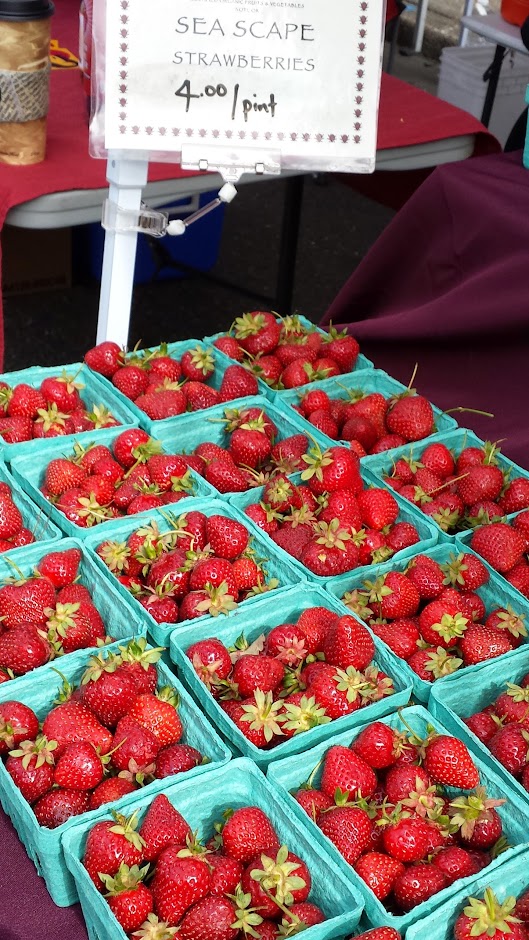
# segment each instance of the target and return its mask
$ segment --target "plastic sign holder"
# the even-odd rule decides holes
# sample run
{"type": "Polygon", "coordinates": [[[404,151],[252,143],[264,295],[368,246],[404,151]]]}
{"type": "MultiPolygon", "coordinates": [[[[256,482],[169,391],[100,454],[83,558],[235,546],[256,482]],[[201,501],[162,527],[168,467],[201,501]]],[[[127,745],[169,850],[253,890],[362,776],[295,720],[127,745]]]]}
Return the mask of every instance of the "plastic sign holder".
{"type": "Polygon", "coordinates": [[[95,0],[93,26],[93,107],[90,125],[90,153],[107,161],[108,196],[103,215],[105,239],[97,342],[108,339],[127,345],[137,237],[139,231],[156,237],[184,234],[188,226],[223,202],[231,202],[236,192],[234,185],[244,173],[277,176],[284,170],[307,173],[319,171],[365,173],[374,171],[383,38],[385,0],[176,0],[95,0]],[[178,163],[186,170],[216,171],[225,182],[217,198],[184,221],[169,222],[165,213],[145,207],[142,198],[150,161],[178,163]]]}

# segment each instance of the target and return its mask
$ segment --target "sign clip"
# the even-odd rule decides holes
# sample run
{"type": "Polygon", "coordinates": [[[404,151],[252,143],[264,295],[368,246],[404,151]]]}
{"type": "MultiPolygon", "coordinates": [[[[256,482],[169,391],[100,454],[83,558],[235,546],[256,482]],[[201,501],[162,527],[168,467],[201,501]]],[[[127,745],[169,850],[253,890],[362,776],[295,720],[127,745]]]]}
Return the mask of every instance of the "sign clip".
{"type": "Polygon", "coordinates": [[[142,201],[139,211],[122,208],[112,200],[108,199],[103,203],[102,226],[105,230],[117,233],[126,233],[135,232],[145,234],[155,238],[159,238],[168,235],[172,236],[183,235],[188,227],[221,205],[229,203],[235,198],[237,191],[232,183],[226,181],[215,198],[184,219],[178,219],[169,220],[169,214],[163,210],[150,208],[142,201]]]}

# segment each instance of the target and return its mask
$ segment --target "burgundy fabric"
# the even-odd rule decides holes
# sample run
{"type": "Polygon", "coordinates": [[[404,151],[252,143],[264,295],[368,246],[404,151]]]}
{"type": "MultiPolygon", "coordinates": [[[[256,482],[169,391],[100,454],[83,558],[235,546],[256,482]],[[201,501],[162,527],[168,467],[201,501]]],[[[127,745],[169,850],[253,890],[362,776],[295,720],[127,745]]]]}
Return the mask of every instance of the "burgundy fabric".
{"type": "Polygon", "coordinates": [[[529,172],[523,167],[520,153],[490,156],[438,168],[398,213],[335,299],[321,323],[346,326],[359,340],[365,353],[379,366],[407,384],[416,361],[420,364],[415,386],[444,410],[463,405],[495,413],[493,420],[470,414],[455,415],[461,425],[471,427],[485,439],[504,439],[503,450],[519,463],[529,468],[529,385],[526,377],[529,363],[529,320],[527,247],[529,243],[529,172]]]}

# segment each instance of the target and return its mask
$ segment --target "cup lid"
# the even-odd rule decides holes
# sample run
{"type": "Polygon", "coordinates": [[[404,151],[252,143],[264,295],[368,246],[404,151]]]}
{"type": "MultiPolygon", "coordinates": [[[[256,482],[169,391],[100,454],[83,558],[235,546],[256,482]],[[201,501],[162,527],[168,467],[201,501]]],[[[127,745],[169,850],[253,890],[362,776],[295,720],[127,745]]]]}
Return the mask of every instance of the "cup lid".
{"type": "Polygon", "coordinates": [[[0,20],[7,21],[27,21],[47,18],[53,15],[55,9],[54,4],[51,0],[0,0],[0,20]]]}

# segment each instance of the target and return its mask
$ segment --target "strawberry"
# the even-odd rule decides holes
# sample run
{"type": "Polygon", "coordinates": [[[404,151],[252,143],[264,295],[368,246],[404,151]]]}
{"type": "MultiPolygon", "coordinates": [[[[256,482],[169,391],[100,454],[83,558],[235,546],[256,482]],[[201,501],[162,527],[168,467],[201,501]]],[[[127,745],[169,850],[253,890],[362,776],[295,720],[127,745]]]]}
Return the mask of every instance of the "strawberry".
{"type": "Polygon", "coordinates": [[[380,927],[376,927],[348,939],[350,940],[401,940],[401,936],[399,932],[391,927],[384,926],[380,927]]]}
{"type": "Polygon", "coordinates": [[[335,666],[345,669],[351,666],[361,671],[371,662],[375,654],[374,642],[367,628],[356,619],[348,615],[344,615],[331,625],[323,641],[323,651],[328,662],[335,666]]]}
{"type": "Polygon", "coordinates": [[[279,847],[279,841],[270,821],[263,811],[257,807],[251,806],[238,809],[229,817],[222,830],[223,850],[229,856],[246,864],[255,856],[263,852],[277,851],[279,847]]]}
{"type": "Polygon", "coordinates": [[[399,572],[390,572],[373,582],[365,582],[366,589],[369,589],[368,602],[371,608],[381,617],[387,619],[397,619],[413,617],[417,614],[421,598],[417,589],[410,577],[399,572]]]}
{"type": "Polygon", "coordinates": [[[310,423],[325,435],[331,439],[336,440],[340,437],[345,440],[353,440],[352,436],[348,435],[344,427],[341,434],[338,424],[328,411],[322,409],[312,412],[309,418],[310,423]]]}
{"type": "Polygon", "coordinates": [[[40,391],[25,383],[20,383],[13,388],[7,407],[7,413],[9,416],[24,417],[32,419],[36,418],[40,409],[46,409],[46,400],[40,391]]]}
{"type": "Polygon", "coordinates": [[[168,686],[155,695],[149,692],[138,696],[132,701],[127,713],[128,718],[135,720],[139,724],[150,731],[157,739],[162,747],[178,743],[183,733],[182,724],[178,714],[178,696],[168,686]]]}
{"type": "Polygon", "coordinates": [[[162,388],[151,392],[147,391],[136,398],[135,404],[153,420],[162,420],[185,413],[188,402],[187,389],[185,393],[182,388],[162,388]]]}
{"type": "Polygon", "coordinates": [[[0,497],[0,539],[11,539],[20,531],[23,525],[23,519],[20,511],[13,501],[11,494],[7,495],[2,494],[0,497]]]}
{"type": "Polygon", "coordinates": [[[36,819],[40,826],[50,829],[55,829],[72,817],[88,811],[89,807],[89,795],[87,791],[57,788],[54,787],[39,798],[33,807],[36,819]]]}
{"type": "Polygon", "coordinates": [[[319,828],[335,846],[349,864],[353,866],[360,856],[368,846],[371,838],[372,824],[367,812],[356,807],[346,806],[341,807],[337,806],[321,814],[318,820],[319,828]]]}
{"type": "Polygon", "coordinates": [[[102,780],[104,773],[103,764],[100,756],[91,743],[83,741],[79,741],[68,745],[57,761],[54,774],[54,783],[60,787],[78,790],[87,790],[95,788],[102,780]]]}
{"type": "Polygon", "coordinates": [[[325,354],[336,362],[341,372],[345,373],[353,371],[360,349],[359,345],[356,339],[345,331],[341,332],[337,331],[334,327],[330,327],[328,337],[324,337],[323,342],[323,349],[325,354]]]}
{"type": "Polygon", "coordinates": [[[356,872],[379,900],[383,900],[391,893],[395,880],[404,870],[404,866],[401,862],[382,852],[367,852],[358,859],[354,866],[356,872]]]}
{"type": "Polygon", "coordinates": [[[482,466],[470,467],[458,482],[458,494],[466,505],[470,506],[482,499],[495,501],[499,496],[504,484],[504,479],[502,471],[496,466],[482,466]]]}
{"type": "Polygon", "coordinates": [[[224,459],[214,459],[206,466],[205,473],[205,479],[221,493],[245,492],[248,488],[248,482],[245,475],[233,462],[229,462],[224,459]]]}
{"type": "Polygon", "coordinates": [[[243,356],[243,352],[242,348],[235,338],[230,336],[220,336],[213,341],[213,345],[230,358],[234,359],[239,362],[242,361],[243,356]]]}
{"type": "Polygon", "coordinates": [[[145,370],[135,365],[126,365],[114,373],[111,380],[115,387],[124,395],[134,402],[146,389],[149,381],[147,373],[145,370]]]}
{"type": "Polygon", "coordinates": [[[188,647],[186,654],[191,661],[195,671],[202,681],[209,687],[214,680],[226,680],[231,673],[232,663],[228,650],[217,638],[209,638],[197,642],[188,647]]]}
{"type": "Polygon", "coordinates": [[[418,817],[407,817],[395,810],[394,820],[384,827],[382,837],[384,849],[390,856],[404,863],[415,862],[422,860],[428,852],[429,843],[428,822],[418,817]]]}
{"type": "Polygon", "coordinates": [[[283,906],[302,903],[307,899],[311,888],[311,878],[308,868],[300,858],[289,851],[286,845],[282,845],[277,853],[265,853],[259,854],[249,862],[243,873],[241,884],[242,890],[250,896],[250,904],[259,911],[262,916],[273,918],[277,917],[279,905],[283,906]]]}
{"type": "Polygon", "coordinates": [[[234,335],[240,346],[251,356],[273,352],[279,343],[281,332],[281,327],[272,313],[256,311],[250,313],[246,313],[236,319],[233,325],[234,335]]]}
{"type": "Polygon", "coordinates": [[[324,765],[320,785],[323,792],[333,799],[338,790],[348,797],[369,799],[373,794],[377,785],[377,779],[376,775],[369,765],[353,751],[340,745],[335,745],[326,752],[324,765]]]}
{"type": "Polygon", "coordinates": [[[18,701],[5,701],[0,704],[0,754],[4,754],[18,746],[22,741],[33,740],[37,737],[39,730],[39,722],[37,717],[30,707],[18,701]]]}
{"type": "Polygon", "coordinates": [[[87,351],[84,357],[84,362],[94,371],[99,373],[109,378],[121,367],[124,361],[124,354],[120,347],[115,343],[109,341],[105,341],[87,351]]]}
{"type": "Polygon", "coordinates": [[[153,441],[147,433],[141,429],[137,428],[133,428],[121,433],[113,442],[112,448],[114,457],[121,466],[127,468],[131,468],[138,460],[145,459],[160,451],[160,445],[156,446],[157,442],[153,441]]]}
{"type": "Polygon", "coordinates": [[[22,623],[6,631],[0,638],[0,667],[9,670],[16,675],[22,675],[46,663],[52,656],[52,649],[45,637],[39,635],[34,625],[22,623]]]}
{"type": "Polygon", "coordinates": [[[93,883],[99,891],[103,890],[103,880],[100,875],[115,875],[121,864],[125,863],[130,866],[138,865],[142,858],[143,840],[136,830],[137,826],[135,815],[128,818],[113,811],[113,819],[109,821],[103,821],[95,824],[88,834],[86,842],[83,863],[93,883]]]}
{"type": "Polygon", "coordinates": [[[494,568],[501,573],[507,572],[515,566],[522,559],[524,550],[524,542],[518,532],[505,523],[500,522],[491,524],[474,532],[469,546],[494,568]]]}
{"type": "Polygon", "coordinates": [[[185,351],[180,359],[180,363],[183,375],[188,379],[194,381],[204,382],[213,374],[215,365],[213,354],[204,347],[197,345],[195,348],[185,351]]]}
{"type": "Polygon", "coordinates": [[[126,715],[118,721],[112,743],[112,763],[119,770],[134,778],[137,773],[144,775],[151,772],[151,768],[154,769],[154,762],[160,748],[160,744],[157,738],[149,730],[126,715]]]}
{"type": "Polygon", "coordinates": [[[52,495],[61,495],[69,489],[80,485],[86,477],[86,471],[71,460],[66,458],[58,458],[51,461],[46,468],[44,481],[48,491],[52,495]]]}
{"type": "Polygon", "coordinates": [[[330,399],[327,393],[320,389],[315,388],[305,393],[300,400],[300,406],[305,417],[309,417],[314,412],[320,410],[328,411],[330,407],[330,399]]]}
{"type": "Polygon", "coordinates": [[[408,660],[415,653],[420,636],[419,630],[413,620],[400,618],[388,624],[373,624],[371,628],[375,635],[381,639],[397,655],[403,659],[408,660]]]}
{"type": "Polygon", "coordinates": [[[177,925],[188,909],[207,896],[211,885],[211,874],[206,861],[197,857],[179,857],[180,848],[176,845],[170,845],[162,850],[158,857],[154,877],[151,883],[151,887],[157,912],[169,925],[177,925]]]}
{"type": "Polygon", "coordinates": [[[239,935],[239,925],[245,921],[246,910],[239,911],[234,901],[226,897],[214,896],[210,895],[198,901],[185,914],[178,929],[180,937],[184,940],[235,940],[239,935]]]}
{"type": "Polygon", "coordinates": [[[486,744],[495,758],[514,776],[520,776],[528,761],[528,742],[526,738],[527,733],[518,723],[512,723],[498,729],[486,744]]]}
{"type": "Polygon", "coordinates": [[[202,763],[203,758],[200,752],[191,746],[184,744],[173,744],[161,749],[156,756],[155,769],[155,774],[156,778],[161,778],[190,770],[202,763]]]}
{"type": "Polygon", "coordinates": [[[488,712],[482,711],[463,719],[465,723],[482,743],[487,744],[494,736],[498,730],[498,724],[494,719],[493,715],[489,714],[488,712]]]}
{"type": "Polygon", "coordinates": [[[121,777],[110,777],[103,780],[89,795],[89,810],[96,809],[106,803],[115,802],[123,796],[133,792],[137,788],[133,782],[121,777]]]}
{"type": "Polygon", "coordinates": [[[296,801],[316,823],[318,818],[323,811],[329,809],[334,806],[334,799],[328,796],[320,791],[309,786],[302,788],[293,794],[296,801]]]}
{"type": "Polygon", "coordinates": [[[258,689],[265,693],[275,691],[282,682],[284,675],[284,667],[280,661],[271,656],[262,654],[258,656],[252,655],[243,655],[234,664],[231,680],[237,685],[239,695],[243,698],[248,698],[258,689]]]}
{"type": "Polygon", "coordinates": [[[456,920],[453,929],[454,940],[468,940],[477,935],[477,931],[495,940],[525,940],[526,934],[524,925],[514,915],[517,900],[513,897],[509,897],[501,904],[490,887],[485,888],[483,902],[471,896],[468,904],[459,915],[456,920]]]}
{"type": "Polygon", "coordinates": [[[271,387],[277,387],[281,377],[282,367],[280,360],[274,355],[263,355],[259,354],[251,364],[250,368],[253,374],[271,387]]]}
{"type": "Polygon", "coordinates": [[[178,382],[182,373],[181,365],[178,361],[167,355],[167,348],[166,344],[162,344],[152,357],[148,361],[149,376],[151,380],[156,377],[166,378],[173,382],[178,382]]]}
{"type": "Polygon", "coordinates": [[[110,656],[105,659],[99,654],[90,658],[89,664],[83,675],[81,682],[83,689],[83,703],[88,706],[97,719],[103,724],[109,727],[115,727],[120,719],[129,712],[136,697],[136,685],[133,679],[124,672],[117,669],[121,661],[120,657],[110,656]]]}
{"type": "Polygon", "coordinates": [[[236,600],[238,596],[238,590],[236,581],[231,563],[227,560],[223,558],[212,557],[198,562],[192,572],[189,578],[189,586],[191,590],[199,590],[203,589],[208,585],[216,588],[225,585],[229,594],[236,600]]]}
{"type": "Polygon", "coordinates": [[[24,442],[32,439],[33,435],[33,423],[31,418],[22,416],[13,416],[9,417],[0,417],[0,435],[6,442],[11,444],[24,442]]]}
{"type": "Polygon", "coordinates": [[[506,631],[493,629],[479,624],[470,624],[467,628],[460,644],[461,652],[465,666],[471,665],[491,659],[510,651],[513,647],[506,631]]]}
{"type": "Polygon", "coordinates": [[[399,508],[398,504],[390,492],[384,489],[378,488],[363,490],[358,496],[358,503],[363,523],[368,526],[379,531],[385,527],[395,522],[399,513],[399,508]]]}
{"type": "Polygon", "coordinates": [[[430,444],[424,449],[420,459],[422,464],[429,470],[434,473],[443,480],[451,476],[455,471],[455,461],[452,453],[445,444],[439,442],[430,444]]]}
{"type": "Polygon", "coordinates": [[[37,571],[58,589],[73,583],[77,576],[78,570],[82,555],[80,549],[74,548],[49,553],[41,559],[37,566],[37,571]]]}
{"type": "Polygon", "coordinates": [[[471,789],[479,784],[479,773],[465,744],[452,736],[446,735],[432,735],[425,745],[424,768],[434,782],[446,786],[457,787],[463,789],[471,789]]]}
{"type": "Polygon", "coordinates": [[[449,880],[440,868],[432,864],[416,864],[410,866],[396,878],[393,888],[393,895],[400,909],[406,913],[444,889],[449,884],[449,880]]]}
{"type": "Polygon", "coordinates": [[[152,801],[145,815],[139,831],[143,844],[142,857],[147,861],[154,862],[162,850],[169,845],[185,845],[187,837],[191,835],[191,830],[187,822],[169,801],[165,794],[158,794],[152,801]]]}
{"type": "Polygon", "coordinates": [[[249,534],[244,525],[237,521],[221,515],[212,515],[207,519],[206,528],[208,541],[215,554],[222,558],[233,560],[245,551],[248,546],[249,534]]]}
{"type": "Polygon", "coordinates": [[[359,494],[363,487],[360,475],[358,458],[345,447],[332,447],[323,452],[316,444],[304,458],[308,468],[301,473],[302,480],[307,480],[312,491],[315,495],[347,489],[359,494]]]}
{"type": "Polygon", "coordinates": [[[226,368],[219,391],[220,401],[225,402],[239,398],[258,394],[258,384],[256,378],[242,366],[238,365],[231,365],[226,368]]]}
{"type": "Polygon", "coordinates": [[[381,769],[389,767],[396,761],[395,745],[396,743],[394,731],[387,725],[381,722],[373,722],[361,731],[351,745],[352,750],[373,769],[381,769]]]}
{"type": "Polygon", "coordinates": [[[299,630],[301,630],[304,636],[308,651],[313,654],[321,649],[323,641],[328,630],[338,620],[339,615],[331,611],[324,607],[309,607],[300,614],[296,624],[299,630]]]}
{"type": "Polygon", "coordinates": [[[79,701],[72,700],[61,703],[51,710],[43,721],[42,732],[50,739],[57,741],[56,757],[59,758],[69,744],[81,741],[89,742],[102,754],[107,754],[112,746],[112,735],[107,729],[103,727],[86,705],[79,701]]]}
{"type": "Polygon", "coordinates": [[[125,932],[129,934],[133,931],[141,927],[153,910],[153,896],[142,880],[148,872],[148,865],[140,869],[137,865],[130,867],[123,862],[114,876],[103,875],[102,879],[106,888],[105,895],[108,905],[114,916],[125,932]]]}
{"type": "Polygon", "coordinates": [[[188,410],[192,412],[212,407],[222,401],[220,392],[215,389],[211,388],[200,382],[188,382],[184,387],[184,392],[186,396],[188,410]]]}
{"type": "Polygon", "coordinates": [[[441,849],[432,859],[432,863],[443,871],[449,882],[452,883],[460,878],[468,877],[477,874],[479,869],[474,858],[467,850],[456,845],[452,845],[441,849]]]}
{"type": "Polygon", "coordinates": [[[30,804],[35,802],[53,786],[53,780],[54,752],[57,746],[56,742],[49,740],[43,735],[39,735],[35,741],[23,740],[16,749],[10,752],[5,765],[6,770],[20,791],[22,795],[30,804]]]}
{"type": "Polygon", "coordinates": [[[391,433],[401,435],[406,441],[416,441],[428,436],[434,432],[434,417],[432,407],[426,398],[412,393],[408,393],[397,399],[389,408],[386,417],[387,430],[391,433]]]}

